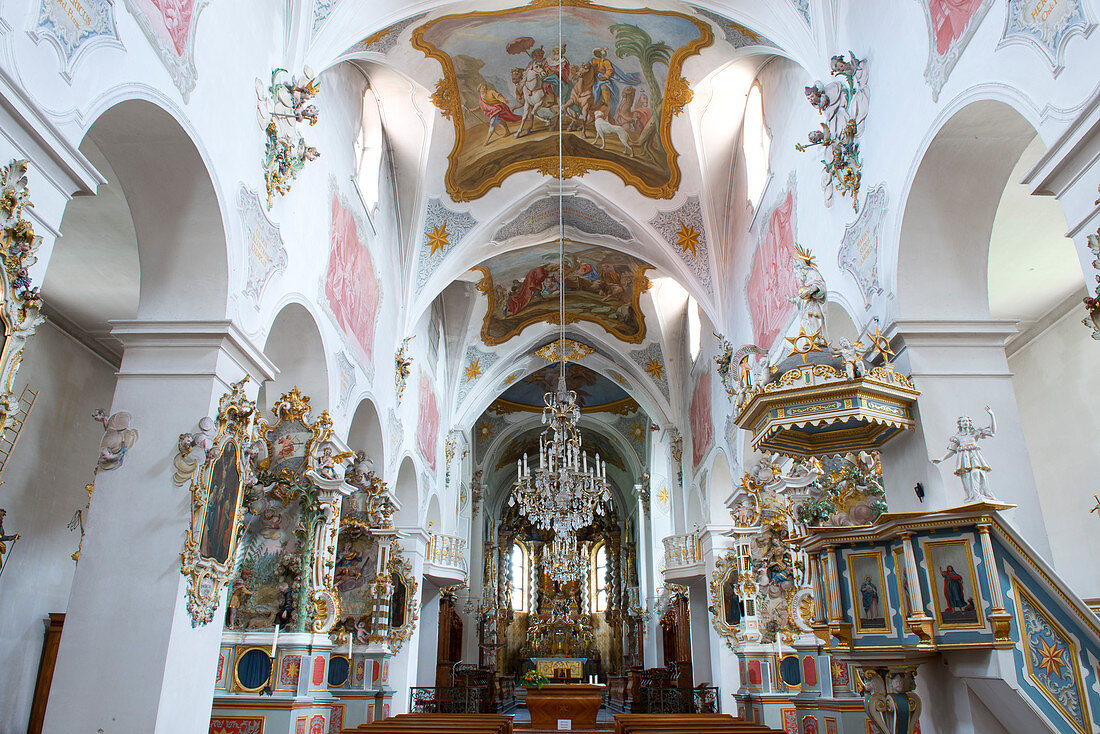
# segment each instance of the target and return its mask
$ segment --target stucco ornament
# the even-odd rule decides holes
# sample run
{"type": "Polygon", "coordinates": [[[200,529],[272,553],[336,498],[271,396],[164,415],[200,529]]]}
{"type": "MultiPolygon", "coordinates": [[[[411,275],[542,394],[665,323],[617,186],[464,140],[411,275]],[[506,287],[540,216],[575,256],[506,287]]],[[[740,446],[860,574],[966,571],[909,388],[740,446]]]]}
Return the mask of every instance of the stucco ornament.
{"type": "MultiPolygon", "coordinates": [[[[1100,273],[1095,276],[1097,285],[1092,296],[1086,296],[1083,300],[1088,315],[1081,323],[1091,329],[1093,339],[1100,340],[1100,273]]],[[[1091,265],[1100,272],[1100,228],[1097,233],[1088,235],[1087,240],[1089,249],[1094,257],[1091,265]]]]}
{"type": "Polygon", "coordinates": [[[311,68],[304,67],[304,80],[289,76],[287,70],[278,67],[272,72],[269,86],[265,87],[262,80],[256,79],[259,122],[266,135],[264,159],[264,173],[269,210],[276,194],[281,195],[288,193],[294,179],[307,162],[320,157],[318,149],[307,144],[299,129],[300,123],[307,122],[311,127],[318,121],[318,109],[311,102],[319,92],[319,83],[311,68]]]}
{"type": "Polygon", "coordinates": [[[863,134],[869,104],[867,60],[857,57],[850,51],[851,61],[847,60],[843,55],[833,56],[830,63],[832,76],[840,78],[826,84],[818,80],[813,86],[804,88],[809,103],[824,117],[819,129],[808,133],[808,143],[794,145],[798,151],[803,152],[812,147],[820,145],[824,150],[822,181],[826,207],[831,207],[836,189],[844,196],[851,196],[853,211],[858,211],[858,201],[862,172],[862,162],[858,140],[863,134]]]}
{"type": "Polygon", "coordinates": [[[406,337],[402,342],[401,346],[395,355],[395,381],[396,401],[399,406],[407,384],[407,380],[411,372],[411,366],[413,359],[408,352],[408,347],[409,343],[413,337],[406,337]]]}
{"type": "Polygon", "coordinates": [[[921,709],[921,700],[915,692],[916,668],[875,668],[862,671],[863,687],[862,694],[867,715],[875,724],[880,731],[889,734],[913,734],[919,721],[921,709]]]}
{"type": "Polygon", "coordinates": [[[28,269],[37,262],[36,252],[42,241],[34,232],[32,224],[23,217],[23,209],[34,206],[29,199],[26,160],[12,160],[0,170],[0,254],[4,264],[0,271],[0,317],[3,321],[4,337],[3,349],[0,353],[0,431],[6,429],[19,409],[19,399],[13,392],[13,384],[27,341],[45,318],[39,314],[41,302],[37,287],[32,287],[28,269]]]}
{"type": "Polygon", "coordinates": [[[127,451],[138,439],[138,431],[131,427],[132,421],[132,415],[125,411],[120,411],[108,416],[104,410],[98,408],[92,415],[93,419],[103,424],[104,428],[104,434],[101,439],[100,449],[97,464],[98,470],[106,471],[115,469],[121,466],[127,451]]]}
{"type": "Polygon", "coordinates": [[[954,473],[962,483],[967,504],[989,500],[996,501],[990,489],[987,475],[991,470],[981,450],[978,440],[996,435],[996,423],[994,414],[990,407],[985,406],[991,422],[988,427],[975,427],[969,416],[960,416],[957,422],[958,432],[948,440],[948,451],[943,457],[931,460],[935,465],[953,456],[957,457],[954,473]]]}

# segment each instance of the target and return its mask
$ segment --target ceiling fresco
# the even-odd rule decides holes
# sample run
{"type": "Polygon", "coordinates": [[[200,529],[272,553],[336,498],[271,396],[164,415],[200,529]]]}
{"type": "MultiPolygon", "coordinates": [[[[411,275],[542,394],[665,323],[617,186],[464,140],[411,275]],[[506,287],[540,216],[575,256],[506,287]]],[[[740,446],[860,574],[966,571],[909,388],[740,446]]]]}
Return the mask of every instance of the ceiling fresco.
{"type": "MultiPolygon", "coordinates": [[[[646,331],[645,317],[639,305],[640,297],[651,285],[645,271],[651,266],[632,256],[606,248],[566,242],[564,261],[566,323],[585,321],[597,324],[619,339],[631,343],[639,343],[644,339],[646,331]]],[[[500,254],[473,269],[484,274],[477,287],[489,300],[481,332],[482,341],[489,346],[501,345],[530,325],[542,322],[558,324],[560,277],[557,246],[548,245],[541,248],[531,248],[500,254]]]]}
{"type": "Polygon", "coordinates": [[[579,0],[566,0],[559,49],[558,4],[538,1],[522,8],[442,16],[414,29],[411,44],[441,65],[443,73],[432,99],[444,116],[454,121],[455,140],[445,177],[447,193],[456,201],[475,200],[516,172],[531,170],[557,176],[559,165],[558,117],[561,113],[564,176],[576,177],[590,170],[607,170],[651,198],[671,198],[677,190],[681,176],[670,134],[671,121],[691,98],[691,89],[681,73],[684,60],[710,45],[714,36],[708,23],[681,13],[648,9],[609,8],[579,0]]]}
{"type": "MultiPolygon", "coordinates": [[[[583,365],[568,363],[566,367],[567,387],[577,393],[577,400],[583,412],[618,412],[637,409],[637,404],[619,385],[595,371],[583,365]]],[[[544,394],[556,390],[561,367],[557,364],[550,364],[515,382],[494,402],[492,410],[499,412],[507,410],[524,410],[541,412],[544,406],[544,394]]]]}

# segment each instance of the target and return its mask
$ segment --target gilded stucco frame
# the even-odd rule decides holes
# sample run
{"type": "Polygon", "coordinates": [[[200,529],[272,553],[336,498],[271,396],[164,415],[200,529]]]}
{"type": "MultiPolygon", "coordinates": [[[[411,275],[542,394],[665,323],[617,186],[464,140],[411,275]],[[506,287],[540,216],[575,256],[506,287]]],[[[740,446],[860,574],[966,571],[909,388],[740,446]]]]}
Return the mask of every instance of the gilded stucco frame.
{"type": "Polygon", "coordinates": [[[739,586],[741,580],[737,548],[732,548],[717,558],[715,568],[709,584],[713,612],[711,616],[712,628],[731,646],[740,640],[741,623],[731,624],[725,618],[723,587],[728,576],[732,573],[738,574],[739,586]]]}
{"type": "MultiPolygon", "coordinates": [[[[559,0],[563,7],[577,7],[625,15],[660,15],[682,18],[697,27],[700,34],[698,38],[675,50],[670,59],[665,83],[658,136],[665,152],[669,175],[668,182],[659,186],[650,186],[620,163],[566,155],[560,161],[565,177],[578,177],[591,170],[607,170],[649,198],[670,199],[675,195],[682,175],[677,162],[679,156],[672,143],[671,126],[672,118],[681,113],[693,95],[690,86],[681,73],[684,61],[712,44],[713,33],[708,23],[679,12],[641,8],[618,8],[594,4],[588,0],[559,0]]],[[[432,100],[443,116],[453,121],[455,134],[455,143],[448,157],[448,167],[444,179],[448,194],[457,202],[475,200],[501,184],[509,175],[528,170],[558,174],[559,157],[543,157],[517,161],[501,167],[472,188],[463,188],[455,181],[459,155],[465,143],[466,133],[457,78],[450,55],[424,39],[425,34],[437,23],[467,18],[501,18],[535,9],[558,7],[558,0],[534,0],[520,7],[501,10],[478,11],[442,16],[414,29],[411,36],[411,45],[440,64],[443,71],[443,78],[437,82],[432,100]]]]}
{"type": "Polygon", "coordinates": [[[889,600],[883,553],[880,549],[870,551],[857,551],[846,553],[845,558],[852,604],[852,613],[857,633],[866,634],[893,635],[892,605],[889,600]],[[883,615],[884,627],[869,627],[863,621],[859,613],[858,598],[860,593],[859,580],[856,575],[854,561],[866,558],[873,558],[877,567],[879,596],[879,604],[883,615]]]}
{"type": "Polygon", "coordinates": [[[942,631],[975,630],[984,630],[987,625],[983,603],[983,593],[978,581],[975,565],[974,549],[970,539],[965,537],[941,540],[926,540],[920,545],[926,562],[930,596],[937,630],[942,631]],[[970,589],[973,596],[977,622],[955,623],[943,621],[940,605],[940,597],[936,591],[937,578],[934,567],[931,549],[950,546],[963,546],[967,559],[967,571],[971,586],[970,589]]]}
{"type": "Polygon", "coordinates": [[[181,555],[181,574],[188,578],[187,597],[187,610],[191,617],[193,627],[204,625],[212,620],[224,588],[234,572],[237,544],[244,527],[241,521],[241,508],[246,477],[251,473],[246,452],[255,411],[255,403],[246,397],[243,390],[247,377],[231,385],[231,391],[220,398],[215,433],[211,448],[207,451],[204,462],[191,477],[191,520],[186,532],[184,549],[181,555]],[[235,447],[238,484],[226,560],[223,561],[201,554],[200,545],[211,488],[214,467],[229,443],[235,447]]]}
{"type": "MultiPolygon", "coordinates": [[[[395,574],[400,577],[406,588],[405,611],[405,623],[399,628],[388,627],[386,638],[386,643],[393,654],[398,653],[405,642],[409,640],[415,630],[418,619],[418,584],[414,575],[412,565],[404,556],[400,544],[395,541],[392,545],[386,566],[385,583],[390,586],[390,574],[395,574]]],[[[390,601],[392,605],[392,587],[390,601]]]]}

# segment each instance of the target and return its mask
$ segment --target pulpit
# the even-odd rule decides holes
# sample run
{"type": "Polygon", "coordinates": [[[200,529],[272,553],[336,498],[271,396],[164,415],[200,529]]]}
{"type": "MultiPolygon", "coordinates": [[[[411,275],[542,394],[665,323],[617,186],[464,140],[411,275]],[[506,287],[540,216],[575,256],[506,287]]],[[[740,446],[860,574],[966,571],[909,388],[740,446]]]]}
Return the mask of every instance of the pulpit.
{"type": "Polygon", "coordinates": [[[595,729],[598,712],[601,706],[605,686],[585,684],[546,684],[541,687],[527,686],[526,704],[531,716],[531,727],[538,729],[556,729],[559,720],[570,720],[572,730],[595,729]]]}

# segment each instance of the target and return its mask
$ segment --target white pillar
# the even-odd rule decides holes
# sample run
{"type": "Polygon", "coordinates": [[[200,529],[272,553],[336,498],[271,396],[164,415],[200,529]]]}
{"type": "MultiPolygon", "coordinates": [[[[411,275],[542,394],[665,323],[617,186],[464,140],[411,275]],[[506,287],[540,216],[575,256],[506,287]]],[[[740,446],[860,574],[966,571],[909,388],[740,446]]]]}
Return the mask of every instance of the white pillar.
{"type": "Polygon", "coordinates": [[[420,615],[419,651],[416,680],[416,686],[435,686],[438,659],[439,617],[440,588],[434,583],[425,578],[422,582],[423,586],[421,594],[422,601],[420,615]]]}
{"type": "Polygon", "coordinates": [[[993,471],[989,475],[992,492],[1001,501],[1018,505],[1005,516],[1038,553],[1050,559],[1050,547],[1004,348],[1005,340],[1017,331],[1015,322],[1006,320],[962,321],[958,322],[898,320],[887,329],[897,351],[898,370],[910,373],[919,391],[916,429],[888,443],[883,453],[884,477],[890,511],[930,511],[965,505],[962,482],[954,475],[954,456],[935,466],[930,459],[944,456],[949,438],[956,433],[958,416],[969,415],[977,426],[988,425],[989,418],[983,409],[988,404],[997,416],[997,435],[981,440],[982,453],[993,471]],[[917,499],[913,486],[920,481],[926,494],[922,503],[917,499]]]}
{"type": "Polygon", "coordinates": [[[52,734],[86,731],[204,734],[208,731],[225,599],[211,623],[194,629],[186,609],[187,580],[180,573],[180,556],[190,519],[190,491],[172,484],[172,460],[179,434],[193,430],[201,416],[216,415],[217,403],[231,383],[250,373],[253,395],[260,381],[274,377],[272,364],[229,322],[115,322],[114,333],[126,347],[110,412],[128,410],[141,437],[119,469],[97,474],[81,555],[75,574],[43,731],[52,734]]]}

